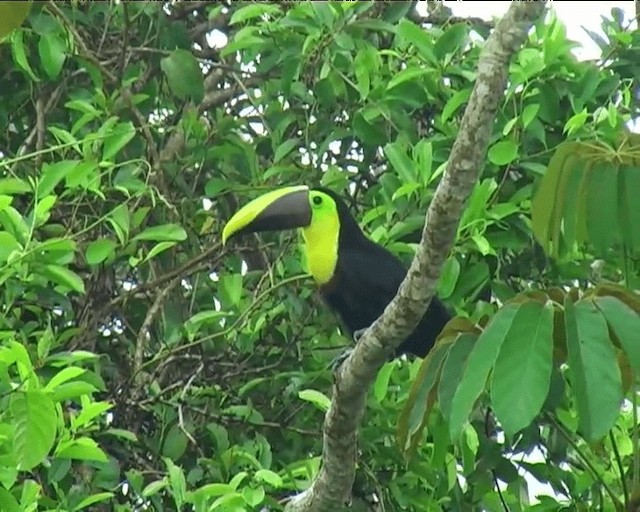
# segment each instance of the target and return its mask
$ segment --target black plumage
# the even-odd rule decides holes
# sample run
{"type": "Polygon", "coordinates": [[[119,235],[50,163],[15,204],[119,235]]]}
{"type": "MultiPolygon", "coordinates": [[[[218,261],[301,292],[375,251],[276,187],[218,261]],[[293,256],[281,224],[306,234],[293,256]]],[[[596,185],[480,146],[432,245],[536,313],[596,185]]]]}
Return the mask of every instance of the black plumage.
{"type": "MultiPolygon", "coordinates": [[[[408,270],[400,259],[385,248],[369,239],[362,231],[343,200],[334,192],[325,188],[315,188],[331,197],[336,203],[340,220],[337,266],[333,276],[329,282],[320,286],[321,295],[330,308],[338,314],[348,332],[352,335],[357,331],[367,328],[379,317],[395,295],[408,270]]],[[[437,337],[451,316],[444,305],[437,297],[433,297],[429,307],[412,334],[397,348],[396,355],[411,354],[424,358],[433,346],[437,337]]]]}

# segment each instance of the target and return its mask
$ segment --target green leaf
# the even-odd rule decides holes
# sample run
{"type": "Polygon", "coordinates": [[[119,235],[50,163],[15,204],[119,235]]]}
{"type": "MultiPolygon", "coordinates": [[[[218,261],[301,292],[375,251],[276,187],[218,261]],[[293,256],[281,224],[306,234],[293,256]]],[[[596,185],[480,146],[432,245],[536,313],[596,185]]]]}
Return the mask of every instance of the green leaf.
{"type": "Polygon", "coordinates": [[[621,301],[613,296],[595,297],[594,302],[605,318],[610,328],[615,335],[628,358],[636,377],[640,377],[640,316],[633,310],[621,301]]]}
{"type": "Polygon", "coordinates": [[[61,369],[57,374],[52,377],[44,388],[45,391],[52,391],[62,384],[70,380],[74,379],[78,377],[86,372],[86,370],[79,367],[71,366],[61,369]]]}
{"type": "Polygon", "coordinates": [[[177,224],[164,224],[166,225],[152,226],[147,228],[141,233],[135,236],[133,240],[169,241],[183,241],[187,238],[187,234],[183,227],[177,224]]]}
{"type": "Polygon", "coordinates": [[[38,49],[42,66],[49,77],[53,80],[57,78],[61,71],[66,58],[66,44],[64,39],[56,33],[50,33],[40,36],[38,44],[38,49]]]}
{"type": "Polygon", "coordinates": [[[402,19],[397,26],[397,35],[409,43],[414,45],[420,55],[432,64],[438,64],[438,58],[435,56],[433,43],[429,34],[421,27],[412,22],[407,19],[402,19]]]}
{"type": "Polygon", "coordinates": [[[105,238],[101,238],[90,243],[86,249],[85,258],[89,265],[98,265],[104,261],[112,255],[117,244],[113,240],[105,238]]]}
{"type": "Polygon", "coordinates": [[[19,462],[19,469],[23,471],[29,471],[41,463],[49,453],[55,441],[56,433],[57,414],[55,408],[54,403],[48,395],[41,391],[28,391],[24,392],[18,391],[13,394],[11,400],[11,410],[15,427],[15,436],[13,440],[13,446],[19,462]]]}
{"type": "Polygon", "coordinates": [[[389,382],[391,376],[396,366],[396,362],[393,361],[385,363],[385,364],[378,373],[373,387],[374,391],[374,396],[379,403],[382,403],[387,394],[389,382]]]}
{"type": "Polygon", "coordinates": [[[197,60],[191,52],[183,49],[176,49],[167,57],[161,59],[160,64],[161,69],[165,75],[172,93],[180,100],[191,100],[196,103],[200,103],[204,97],[204,78],[203,73],[197,60]]]}
{"type": "Polygon", "coordinates": [[[13,60],[20,68],[28,74],[32,81],[36,82],[40,81],[33,71],[28,61],[24,41],[24,34],[23,30],[19,29],[13,32],[11,36],[11,45],[13,60]]]}
{"type": "Polygon", "coordinates": [[[279,145],[275,151],[273,163],[276,164],[289,154],[299,144],[299,140],[297,138],[293,139],[288,139],[283,143],[279,145]]]}
{"type": "Polygon", "coordinates": [[[241,7],[233,12],[229,22],[230,25],[241,23],[255,18],[270,14],[273,15],[282,13],[280,6],[262,3],[253,3],[249,5],[241,7]]]}
{"type": "Polygon", "coordinates": [[[447,102],[443,108],[442,112],[441,117],[442,122],[445,123],[457,112],[459,108],[467,102],[470,97],[471,93],[471,88],[467,88],[462,90],[455,92],[447,102]]]}
{"type": "Polygon", "coordinates": [[[411,81],[417,78],[421,77],[427,73],[427,70],[423,68],[411,67],[405,69],[394,75],[387,85],[386,89],[389,91],[395,87],[406,82],[411,81]]]}
{"type": "Polygon", "coordinates": [[[399,142],[387,144],[384,148],[384,152],[404,184],[412,183],[416,181],[416,176],[414,163],[409,157],[403,147],[399,142]]]}
{"type": "MultiPolygon", "coordinates": [[[[23,508],[22,509],[20,505],[16,499],[9,491],[2,487],[0,487],[0,503],[2,503],[4,512],[22,512],[23,508]]],[[[7,487],[11,487],[10,485],[7,487]]]]}
{"type": "Polygon", "coordinates": [[[450,297],[454,290],[460,276],[461,267],[459,262],[455,255],[451,255],[446,261],[442,269],[441,276],[438,285],[438,296],[444,299],[450,297]]]}
{"type": "Polygon", "coordinates": [[[299,398],[303,400],[311,403],[324,412],[326,412],[329,408],[331,401],[327,396],[320,392],[316,390],[310,389],[301,390],[298,394],[299,398]]]}
{"type": "Polygon", "coordinates": [[[148,261],[155,257],[159,254],[175,246],[177,242],[170,241],[172,242],[166,241],[168,242],[160,242],[153,246],[149,252],[142,261],[144,262],[148,261]]]}
{"type": "Polygon", "coordinates": [[[102,415],[113,407],[113,405],[107,402],[91,402],[86,399],[82,399],[83,405],[80,414],[71,421],[72,427],[75,431],[88,425],[97,417],[102,415]]]}
{"type": "Polygon", "coordinates": [[[77,511],[85,509],[97,503],[103,502],[114,498],[115,494],[111,492],[102,492],[91,495],[84,499],[73,508],[74,511],[77,511]]]}
{"type": "Polygon", "coordinates": [[[178,466],[175,465],[172,460],[168,458],[163,458],[169,474],[169,482],[172,493],[171,493],[177,508],[177,510],[181,510],[184,503],[185,503],[186,499],[187,488],[186,481],[183,470],[178,466]]]}
{"type": "Polygon", "coordinates": [[[0,5],[0,41],[17,28],[20,27],[29,14],[33,2],[2,2],[0,5]]]}
{"type": "Polygon", "coordinates": [[[456,341],[452,338],[440,340],[424,359],[412,386],[409,398],[402,412],[398,425],[398,436],[402,447],[405,451],[409,451],[416,446],[416,441],[421,438],[435,399],[435,395],[432,391],[441,373],[441,368],[443,361],[454,341],[456,341]]]}
{"type": "Polygon", "coordinates": [[[256,507],[264,501],[265,496],[265,492],[263,488],[259,487],[255,489],[250,487],[246,487],[242,489],[242,495],[243,499],[248,505],[252,507],[256,507]]]}
{"type": "Polygon", "coordinates": [[[640,167],[624,166],[620,169],[621,177],[620,189],[619,192],[620,196],[618,200],[620,205],[620,221],[623,239],[627,245],[635,251],[640,252],[640,209],[637,204],[637,191],[640,190],[640,167]]]}
{"type": "Polygon", "coordinates": [[[477,335],[470,333],[460,333],[457,339],[449,351],[441,369],[441,375],[438,387],[438,400],[443,417],[449,422],[451,412],[451,405],[457,388],[462,378],[466,366],[466,362],[472,349],[477,339],[477,335]]]}
{"type": "Polygon", "coordinates": [[[0,263],[5,263],[13,251],[18,251],[22,248],[13,235],[5,231],[0,231],[0,263]]]}
{"type": "Polygon", "coordinates": [[[80,161],[76,160],[62,160],[51,164],[44,163],[42,169],[40,177],[38,181],[37,190],[38,197],[42,197],[49,196],[54,190],[57,185],[70,173],[77,167],[80,161]]]}
{"type": "Polygon", "coordinates": [[[102,462],[107,462],[108,458],[104,451],[103,451],[93,439],[86,437],[82,437],[80,438],[71,440],[59,444],[56,450],[56,457],[60,458],[102,462]]]}
{"type": "Polygon", "coordinates": [[[513,323],[520,305],[508,304],[501,309],[493,318],[479,337],[470,354],[461,380],[452,400],[450,422],[450,429],[452,441],[458,439],[477,399],[483,391],[489,374],[498,356],[501,347],[513,323]]]}
{"type": "Polygon", "coordinates": [[[242,296],[243,287],[242,284],[242,275],[238,273],[239,274],[227,274],[220,277],[219,283],[224,296],[225,302],[232,306],[237,306],[239,303],[242,296]]]}
{"type": "Polygon", "coordinates": [[[450,25],[438,39],[434,48],[436,56],[440,61],[445,60],[446,56],[452,54],[456,53],[459,48],[465,44],[468,36],[469,29],[467,25],[463,23],[455,23],[457,24],[450,25]]]}
{"type": "MultiPolygon", "coordinates": [[[[587,216],[586,223],[589,240],[599,254],[606,254],[614,244],[619,233],[618,220],[618,170],[616,166],[603,162],[596,162],[591,168],[589,174],[586,211],[587,216]]],[[[570,192],[575,194],[575,190],[570,192]]]]}
{"type": "Polygon", "coordinates": [[[130,217],[128,208],[126,204],[121,204],[112,210],[110,215],[107,219],[113,228],[117,235],[121,245],[125,246],[128,239],[130,227],[130,217]]]}
{"type": "MultiPolygon", "coordinates": [[[[162,490],[169,486],[168,481],[165,477],[164,479],[152,482],[145,487],[142,492],[142,496],[146,498],[153,496],[157,494],[162,490]]],[[[202,488],[200,488],[195,492],[199,492],[202,488]]],[[[210,485],[216,485],[215,483],[210,485]]]]}
{"type": "Polygon", "coordinates": [[[371,77],[379,70],[380,64],[380,58],[375,48],[368,44],[360,49],[356,55],[354,61],[354,68],[358,90],[362,99],[366,99],[369,94],[371,86],[371,77]]]}
{"type": "Polygon", "coordinates": [[[508,332],[500,351],[492,374],[491,391],[492,407],[506,434],[511,437],[516,433],[529,425],[540,411],[549,391],[552,367],[553,345],[553,325],[554,311],[550,304],[544,305],[537,301],[532,300],[521,305],[513,321],[513,326],[508,332]]]}
{"type": "Polygon", "coordinates": [[[66,287],[79,293],[85,293],[84,281],[75,273],[67,268],[59,265],[45,265],[39,268],[39,273],[53,282],[66,287]]]}
{"type": "Polygon", "coordinates": [[[258,482],[262,482],[266,483],[272,487],[277,489],[283,487],[283,481],[281,477],[276,473],[272,471],[265,469],[259,469],[253,477],[254,481],[258,482]]]}
{"type": "Polygon", "coordinates": [[[74,381],[61,384],[56,387],[51,394],[51,399],[55,402],[62,402],[70,399],[92,394],[98,392],[98,389],[92,384],[82,381],[74,381]]]}
{"type": "Polygon", "coordinates": [[[488,151],[488,157],[491,162],[496,165],[501,166],[509,164],[518,158],[518,146],[514,141],[508,140],[504,140],[493,145],[488,151]]]}
{"type": "Polygon", "coordinates": [[[523,128],[528,127],[531,122],[535,119],[540,109],[540,104],[536,103],[534,104],[530,104],[526,106],[523,110],[521,117],[523,128]]]}
{"type": "Polygon", "coordinates": [[[574,305],[568,295],[565,301],[565,325],[571,385],[575,395],[580,422],[580,429],[586,438],[593,441],[600,439],[610,430],[619,415],[623,396],[621,375],[613,345],[610,341],[607,323],[601,311],[597,309],[592,301],[581,300],[574,305]]]}
{"type": "Polygon", "coordinates": [[[116,124],[113,128],[109,130],[103,141],[103,148],[102,161],[111,161],[113,157],[117,155],[133,138],[136,132],[134,125],[130,122],[116,124]]]}

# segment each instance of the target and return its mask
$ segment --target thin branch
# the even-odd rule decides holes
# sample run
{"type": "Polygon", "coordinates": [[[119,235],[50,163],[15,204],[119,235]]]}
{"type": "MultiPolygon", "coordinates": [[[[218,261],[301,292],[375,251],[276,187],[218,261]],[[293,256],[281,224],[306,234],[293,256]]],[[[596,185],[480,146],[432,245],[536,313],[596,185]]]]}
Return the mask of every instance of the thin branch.
{"type": "Polygon", "coordinates": [[[419,247],[408,272],[396,296],[387,307],[381,317],[363,334],[352,353],[337,372],[332,401],[324,423],[322,465],[319,474],[307,491],[294,497],[287,505],[287,511],[309,511],[339,509],[348,500],[355,474],[356,446],[356,432],[364,413],[366,395],[379,370],[391,353],[413,330],[426,310],[434,294],[441,269],[453,244],[465,203],[482,169],[497,110],[504,94],[510,60],[526,40],[529,29],[544,11],[545,2],[514,2],[487,40],[479,61],[476,81],[444,174],[427,214],[427,220],[419,247]]]}
{"type": "Polygon", "coordinates": [[[624,468],[617,444],[612,430],[609,434],[610,441],[613,449],[617,467],[620,474],[620,478],[624,496],[624,502],[625,510],[629,509],[628,508],[629,500],[629,495],[624,468]]]}
{"type": "Polygon", "coordinates": [[[551,414],[546,414],[545,416],[548,421],[551,422],[577,454],[582,461],[588,473],[590,473],[592,477],[607,493],[610,497],[617,511],[623,506],[614,491],[600,474],[586,454],[584,454],[581,448],[570,432],[551,414]]]}
{"type": "Polygon", "coordinates": [[[137,336],[134,360],[134,369],[133,374],[137,375],[143,363],[144,349],[146,345],[146,341],[149,334],[150,326],[161,309],[169,293],[179,281],[179,279],[174,279],[158,294],[153,304],[149,309],[137,336]]]}

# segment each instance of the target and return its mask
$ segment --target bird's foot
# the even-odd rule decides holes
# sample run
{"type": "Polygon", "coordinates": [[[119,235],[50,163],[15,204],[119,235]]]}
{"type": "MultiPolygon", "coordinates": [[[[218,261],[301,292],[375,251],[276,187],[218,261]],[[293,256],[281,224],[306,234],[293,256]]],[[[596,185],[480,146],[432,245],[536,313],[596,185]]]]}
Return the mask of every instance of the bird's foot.
{"type": "Polygon", "coordinates": [[[354,351],[352,347],[347,348],[332,360],[331,367],[334,373],[337,372],[340,367],[351,354],[354,351]]]}
{"type": "Polygon", "coordinates": [[[356,343],[358,342],[368,328],[364,328],[362,329],[356,330],[353,334],[353,338],[356,343]]]}

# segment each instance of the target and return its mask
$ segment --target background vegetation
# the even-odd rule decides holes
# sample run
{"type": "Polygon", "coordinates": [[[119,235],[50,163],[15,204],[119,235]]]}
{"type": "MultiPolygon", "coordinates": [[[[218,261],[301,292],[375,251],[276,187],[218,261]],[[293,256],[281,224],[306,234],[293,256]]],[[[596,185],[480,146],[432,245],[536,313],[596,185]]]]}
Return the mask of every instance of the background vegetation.
{"type": "MultiPolygon", "coordinates": [[[[409,262],[419,239],[425,212],[446,163],[473,83],[478,56],[492,25],[479,20],[455,19],[436,5],[421,19],[411,2],[214,3],[210,2],[35,3],[24,22],[0,47],[0,295],[0,503],[3,510],[277,510],[285,498],[307,487],[317,472],[322,445],[321,428],[332,379],[329,364],[347,342],[306,276],[292,233],[246,238],[232,247],[220,247],[221,226],[238,206],[262,191],[287,184],[321,184],[346,193],[352,209],[369,235],[409,262]]],[[[511,357],[490,361],[479,351],[480,373],[461,373],[474,336],[456,338],[459,365],[450,351],[440,374],[419,361],[392,361],[381,370],[371,394],[360,438],[354,506],[362,510],[633,510],[640,491],[640,449],[637,412],[639,263],[637,194],[640,178],[633,138],[623,138],[625,124],[637,115],[640,68],[640,33],[629,31],[618,10],[603,22],[602,60],[577,62],[562,25],[550,12],[514,61],[486,163],[459,228],[456,244],[440,279],[439,294],[452,310],[481,327],[510,299],[551,297],[560,305],[586,291],[608,300],[612,309],[586,352],[572,356],[571,342],[554,330],[554,355],[529,368],[517,342],[526,343],[534,319],[558,310],[541,307],[509,319],[511,357]],[[556,494],[530,506],[526,474],[550,485],[556,494]],[[564,150],[583,159],[579,166],[551,160],[567,140],[589,144],[564,150]],[[623,177],[613,183],[606,173],[579,188],[595,162],[623,177]],[[458,380],[477,386],[455,402],[458,380]],[[518,408],[505,392],[536,398],[518,408]],[[502,387],[484,381],[494,364],[502,387]],[[430,374],[450,376],[440,380],[436,402],[430,374]],[[578,176],[560,187],[553,178],[578,176]],[[434,399],[420,401],[420,388],[434,399]],[[535,450],[543,461],[526,459],[535,450]]]]}

